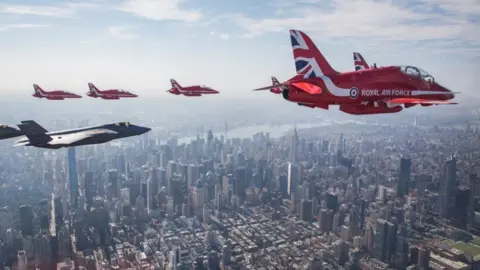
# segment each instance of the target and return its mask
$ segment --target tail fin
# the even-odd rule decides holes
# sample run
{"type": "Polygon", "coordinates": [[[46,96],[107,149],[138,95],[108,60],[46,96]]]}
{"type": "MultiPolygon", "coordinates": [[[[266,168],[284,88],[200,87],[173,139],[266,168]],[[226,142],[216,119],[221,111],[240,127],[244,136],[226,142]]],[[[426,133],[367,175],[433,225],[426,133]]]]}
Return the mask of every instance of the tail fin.
{"type": "Polygon", "coordinates": [[[290,36],[291,42],[295,63],[296,70],[297,74],[301,75],[305,78],[321,77],[327,75],[331,75],[339,73],[333,69],[323,55],[317,48],[313,42],[308,35],[301,31],[297,30],[290,30],[290,36]]]}
{"type": "Polygon", "coordinates": [[[354,66],[356,71],[361,70],[369,69],[369,66],[361,54],[357,52],[353,52],[353,54],[354,66]]]}
{"type": "Polygon", "coordinates": [[[280,84],[278,80],[277,78],[276,80],[276,78],[272,76],[271,78],[272,82],[272,85],[279,85],[280,84]]]}
{"type": "Polygon", "coordinates": [[[35,93],[40,94],[38,95],[43,95],[44,91],[43,90],[39,85],[35,84],[33,84],[34,89],[35,93]]]}
{"type": "MultiPolygon", "coordinates": [[[[282,92],[282,91],[280,87],[278,87],[270,89],[270,92],[277,94],[283,93],[282,92]]],[[[280,84],[276,77],[272,76],[271,78],[272,84],[273,86],[280,85],[280,84]]]]}
{"type": "Polygon", "coordinates": [[[25,127],[28,127],[29,130],[33,131],[38,134],[45,133],[46,133],[49,131],[47,130],[36,122],[37,121],[31,120],[24,120],[26,121],[21,121],[21,125],[25,127]]]}
{"type": "Polygon", "coordinates": [[[182,89],[181,88],[181,87],[176,80],[172,79],[170,79],[171,84],[172,88],[174,88],[178,90],[182,89]]]}
{"type": "Polygon", "coordinates": [[[53,139],[50,136],[46,134],[48,131],[33,120],[28,120],[26,121],[21,121],[21,124],[17,125],[19,128],[25,135],[30,141],[38,143],[44,143],[49,141],[53,139]]]}
{"type": "Polygon", "coordinates": [[[97,94],[101,92],[98,90],[98,88],[92,83],[90,82],[88,83],[89,91],[97,94]]]}

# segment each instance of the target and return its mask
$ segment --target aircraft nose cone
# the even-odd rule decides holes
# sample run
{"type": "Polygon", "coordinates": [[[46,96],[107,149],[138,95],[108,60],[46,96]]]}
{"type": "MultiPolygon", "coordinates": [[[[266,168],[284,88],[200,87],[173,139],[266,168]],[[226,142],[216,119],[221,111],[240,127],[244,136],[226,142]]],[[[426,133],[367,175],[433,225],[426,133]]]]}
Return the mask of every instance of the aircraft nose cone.
{"type": "Polygon", "coordinates": [[[151,128],[145,127],[141,127],[140,130],[141,133],[139,134],[143,134],[148,132],[152,129],[151,128]]]}
{"type": "Polygon", "coordinates": [[[455,97],[455,94],[449,89],[437,83],[438,88],[439,87],[441,91],[448,92],[448,94],[444,96],[447,100],[452,99],[455,97]]]}

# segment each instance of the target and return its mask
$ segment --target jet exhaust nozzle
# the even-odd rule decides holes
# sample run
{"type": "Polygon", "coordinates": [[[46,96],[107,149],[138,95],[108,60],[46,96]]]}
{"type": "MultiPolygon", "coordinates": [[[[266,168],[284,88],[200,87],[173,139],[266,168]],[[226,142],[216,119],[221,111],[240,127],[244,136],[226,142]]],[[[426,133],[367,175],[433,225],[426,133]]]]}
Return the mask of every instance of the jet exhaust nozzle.
{"type": "Polygon", "coordinates": [[[282,95],[285,100],[289,100],[289,87],[286,85],[281,87],[282,91],[282,95]]]}

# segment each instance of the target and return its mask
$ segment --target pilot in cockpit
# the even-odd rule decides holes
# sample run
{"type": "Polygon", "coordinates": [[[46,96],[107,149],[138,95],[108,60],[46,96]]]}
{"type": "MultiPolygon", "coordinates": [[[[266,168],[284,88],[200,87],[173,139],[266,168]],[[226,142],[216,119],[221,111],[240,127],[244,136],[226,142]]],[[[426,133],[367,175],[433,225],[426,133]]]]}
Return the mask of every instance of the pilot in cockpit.
{"type": "Polygon", "coordinates": [[[427,72],[423,70],[413,66],[402,66],[401,68],[404,73],[409,75],[415,77],[421,78],[423,80],[430,83],[434,83],[435,81],[434,77],[427,72]]]}

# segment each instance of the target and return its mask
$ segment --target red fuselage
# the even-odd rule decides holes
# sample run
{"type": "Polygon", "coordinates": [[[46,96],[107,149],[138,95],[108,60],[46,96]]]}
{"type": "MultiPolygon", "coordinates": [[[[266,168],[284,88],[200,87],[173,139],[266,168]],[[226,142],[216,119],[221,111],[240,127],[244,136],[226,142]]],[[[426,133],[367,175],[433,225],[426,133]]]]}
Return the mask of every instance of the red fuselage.
{"type": "Polygon", "coordinates": [[[97,90],[96,92],[92,91],[88,92],[87,96],[95,98],[110,99],[130,98],[134,98],[138,96],[134,94],[126,91],[116,90],[118,89],[113,89],[111,90],[105,90],[101,91],[97,90]]]}
{"type": "Polygon", "coordinates": [[[454,95],[451,91],[437,83],[431,77],[427,79],[421,76],[414,76],[405,72],[401,67],[392,66],[342,73],[320,77],[304,79],[293,78],[284,85],[282,94],[285,99],[303,106],[311,107],[328,108],[328,105],[341,105],[340,110],[345,111],[360,112],[372,110],[379,113],[397,112],[399,109],[388,104],[388,100],[403,98],[407,100],[406,104],[408,104],[408,99],[453,100],[454,95]],[[305,83],[316,86],[321,89],[319,93],[311,94],[293,85],[297,83],[305,83]],[[357,108],[354,106],[361,106],[366,108],[357,108]]]}
{"type": "Polygon", "coordinates": [[[188,87],[172,87],[168,92],[172,94],[178,95],[191,96],[199,96],[207,94],[217,94],[220,92],[219,91],[209,88],[201,86],[190,86],[188,87]]]}
{"type": "Polygon", "coordinates": [[[75,98],[81,98],[81,96],[76,94],[60,90],[54,90],[56,91],[51,91],[45,92],[47,91],[43,91],[41,92],[37,91],[31,96],[38,98],[43,98],[51,100],[61,100],[75,98]]]}

